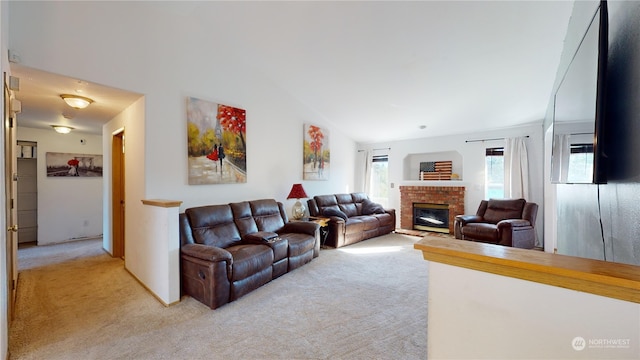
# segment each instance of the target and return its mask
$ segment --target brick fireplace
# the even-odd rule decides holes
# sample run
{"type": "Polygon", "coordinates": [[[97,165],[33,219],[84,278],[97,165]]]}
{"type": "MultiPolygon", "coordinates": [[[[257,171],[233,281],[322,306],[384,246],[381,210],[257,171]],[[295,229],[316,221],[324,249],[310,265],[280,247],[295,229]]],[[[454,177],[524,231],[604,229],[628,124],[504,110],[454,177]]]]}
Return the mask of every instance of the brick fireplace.
{"type": "Polygon", "coordinates": [[[454,219],[456,215],[465,214],[464,207],[465,187],[455,186],[400,186],[401,209],[400,210],[400,228],[409,230],[413,229],[414,214],[413,209],[413,203],[447,204],[449,208],[449,233],[453,234],[454,219]]]}

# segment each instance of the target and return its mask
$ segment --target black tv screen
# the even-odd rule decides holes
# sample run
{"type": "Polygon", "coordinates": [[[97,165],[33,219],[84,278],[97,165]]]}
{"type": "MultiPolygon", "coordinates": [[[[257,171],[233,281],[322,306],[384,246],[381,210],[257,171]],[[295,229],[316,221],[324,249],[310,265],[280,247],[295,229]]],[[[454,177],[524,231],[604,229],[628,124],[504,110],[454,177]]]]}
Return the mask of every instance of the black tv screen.
{"type": "Polygon", "coordinates": [[[608,32],[608,14],[606,1],[601,1],[580,43],[554,96],[553,142],[551,168],[551,182],[556,183],[590,183],[599,184],[607,182],[607,158],[605,153],[604,134],[606,120],[605,103],[605,92],[607,72],[608,32]]]}

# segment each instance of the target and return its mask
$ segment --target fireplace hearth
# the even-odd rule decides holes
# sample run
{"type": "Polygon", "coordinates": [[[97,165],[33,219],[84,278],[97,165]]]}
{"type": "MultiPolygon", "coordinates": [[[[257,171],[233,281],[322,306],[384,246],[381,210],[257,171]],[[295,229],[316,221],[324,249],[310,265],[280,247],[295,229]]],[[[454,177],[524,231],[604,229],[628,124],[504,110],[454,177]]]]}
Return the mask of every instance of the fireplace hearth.
{"type": "Polygon", "coordinates": [[[448,221],[448,234],[454,234],[453,224],[456,215],[465,214],[465,210],[464,206],[465,200],[465,186],[400,186],[400,198],[401,202],[400,213],[400,228],[414,231],[414,213],[413,204],[418,203],[422,203],[448,205],[449,214],[448,221]]]}

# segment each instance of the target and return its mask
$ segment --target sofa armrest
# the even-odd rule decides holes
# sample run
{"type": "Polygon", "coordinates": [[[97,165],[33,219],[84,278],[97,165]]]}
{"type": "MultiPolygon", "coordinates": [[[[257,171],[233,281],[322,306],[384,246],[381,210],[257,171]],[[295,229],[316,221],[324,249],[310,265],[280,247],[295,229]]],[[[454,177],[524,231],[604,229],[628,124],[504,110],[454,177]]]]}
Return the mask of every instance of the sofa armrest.
{"type": "Polygon", "coordinates": [[[224,249],[212,246],[205,245],[199,244],[188,244],[181,247],[181,253],[192,257],[207,261],[214,262],[218,262],[227,261],[231,265],[233,261],[232,255],[224,249]]]}
{"type": "Polygon", "coordinates": [[[470,223],[475,223],[482,222],[483,218],[478,215],[457,215],[454,219],[454,237],[457,239],[464,239],[462,232],[462,228],[466,225],[470,223]]]}
{"type": "Polygon", "coordinates": [[[507,219],[501,221],[497,223],[497,226],[499,230],[504,230],[513,228],[524,227],[530,227],[531,223],[527,220],[521,219],[507,219]]]}
{"type": "Polygon", "coordinates": [[[332,223],[345,223],[346,221],[342,218],[338,216],[330,216],[322,215],[325,217],[329,218],[329,222],[332,223]]]}
{"type": "Polygon", "coordinates": [[[498,235],[499,233],[498,245],[523,248],[533,248],[535,243],[535,232],[532,225],[528,220],[520,219],[506,219],[497,223],[498,235]]]}
{"type": "Polygon", "coordinates": [[[455,221],[460,223],[462,227],[463,226],[469,223],[474,223],[483,222],[483,218],[481,216],[475,215],[458,215],[455,217],[455,221]]]}
{"type": "Polygon", "coordinates": [[[284,225],[284,227],[278,232],[285,233],[301,233],[310,235],[315,236],[320,226],[317,223],[305,221],[290,221],[284,225]]]}

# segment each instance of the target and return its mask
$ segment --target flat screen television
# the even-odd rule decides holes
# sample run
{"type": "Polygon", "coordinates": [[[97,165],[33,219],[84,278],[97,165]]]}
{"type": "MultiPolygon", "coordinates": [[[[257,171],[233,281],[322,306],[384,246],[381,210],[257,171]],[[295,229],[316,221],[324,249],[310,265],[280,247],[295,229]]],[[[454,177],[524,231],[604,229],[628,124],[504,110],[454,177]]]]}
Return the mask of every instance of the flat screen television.
{"type": "Polygon", "coordinates": [[[602,184],[607,182],[607,156],[605,152],[604,133],[606,120],[605,105],[605,93],[607,73],[608,38],[608,14],[606,1],[601,1],[568,67],[554,96],[553,139],[551,169],[551,183],[583,183],[602,184]]]}

